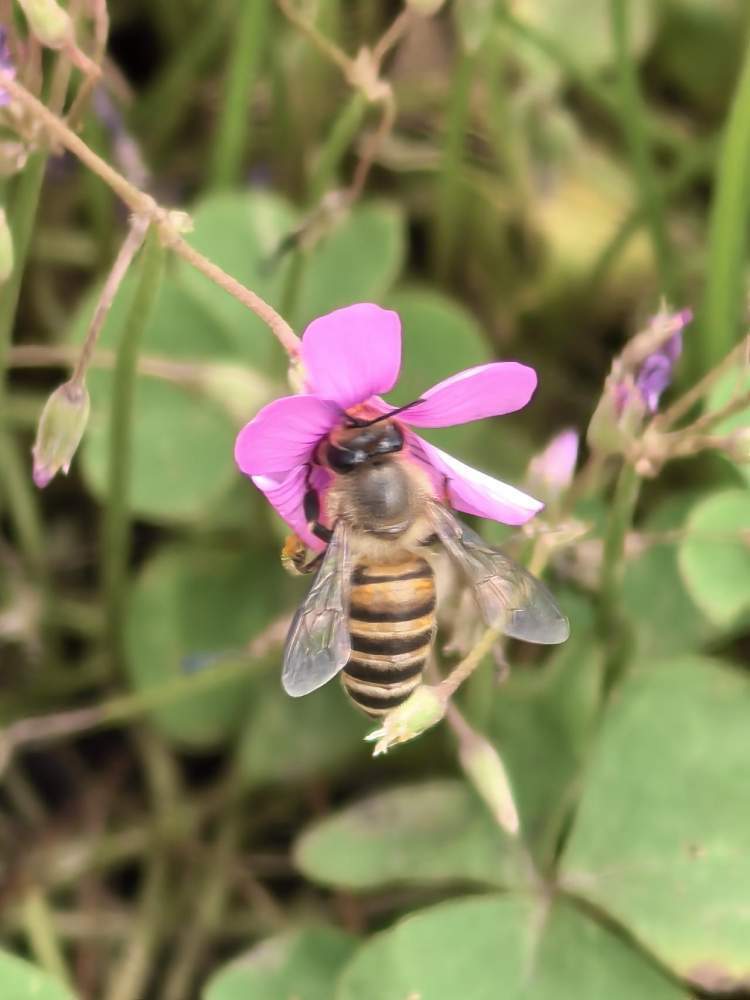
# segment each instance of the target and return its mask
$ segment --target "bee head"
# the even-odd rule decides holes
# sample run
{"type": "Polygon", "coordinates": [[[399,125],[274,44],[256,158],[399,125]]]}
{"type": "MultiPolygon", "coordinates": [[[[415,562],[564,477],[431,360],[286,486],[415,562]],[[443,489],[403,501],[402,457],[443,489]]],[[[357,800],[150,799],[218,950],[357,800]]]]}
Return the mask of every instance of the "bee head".
{"type": "Polygon", "coordinates": [[[401,451],[404,445],[404,433],[401,427],[392,417],[422,400],[417,400],[371,420],[363,420],[347,414],[343,423],[332,431],[325,446],[325,458],[329,466],[337,473],[345,474],[377,458],[401,451]]]}

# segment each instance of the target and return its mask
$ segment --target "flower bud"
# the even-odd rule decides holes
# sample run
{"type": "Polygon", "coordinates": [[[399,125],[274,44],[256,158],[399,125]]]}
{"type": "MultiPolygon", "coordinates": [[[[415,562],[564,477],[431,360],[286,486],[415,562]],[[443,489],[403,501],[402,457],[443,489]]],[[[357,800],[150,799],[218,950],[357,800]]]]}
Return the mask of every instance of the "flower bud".
{"type": "Polygon", "coordinates": [[[573,429],[567,429],[556,435],[548,444],[544,450],[533,458],[529,464],[526,481],[531,493],[547,503],[555,503],[566,492],[572,481],[578,456],[579,434],[573,429]]]}
{"type": "Polygon", "coordinates": [[[420,685],[407,700],[384,716],[382,727],[367,735],[365,739],[370,742],[377,741],[373,753],[373,757],[385,753],[394,745],[411,740],[441,720],[445,713],[445,701],[436,686],[420,685]]]}
{"type": "Polygon", "coordinates": [[[497,823],[509,834],[515,836],[519,830],[519,818],[506,770],[499,755],[493,746],[485,738],[475,735],[461,742],[459,749],[459,756],[463,769],[477,792],[488,806],[497,823]]]}
{"type": "Polygon", "coordinates": [[[85,385],[71,380],[58,387],[47,400],[39,421],[35,443],[32,449],[33,461],[33,481],[40,488],[45,487],[60,470],[67,474],[73,457],[78,447],[88,421],[90,406],[89,394],[85,385]]]}
{"type": "Polygon", "coordinates": [[[72,21],[68,13],[54,0],[18,0],[27,19],[30,29],[43,45],[56,49],[61,48],[73,40],[74,34],[72,21]]]}
{"type": "Polygon", "coordinates": [[[0,207],[0,285],[5,283],[12,273],[14,264],[14,253],[12,235],[9,227],[4,209],[0,207]]]}
{"type": "MultiPolygon", "coordinates": [[[[7,37],[7,31],[5,27],[0,24],[0,69],[7,73],[14,78],[16,74],[15,66],[13,64],[7,37]]],[[[0,88],[0,106],[7,105],[10,101],[10,97],[6,90],[0,88]]]]}
{"type": "Polygon", "coordinates": [[[639,433],[644,421],[647,410],[646,404],[634,381],[632,374],[618,375],[613,372],[606,380],[603,394],[595,409],[587,430],[586,440],[591,450],[598,452],[603,456],[623,453],[630,441],[639,433]]]}

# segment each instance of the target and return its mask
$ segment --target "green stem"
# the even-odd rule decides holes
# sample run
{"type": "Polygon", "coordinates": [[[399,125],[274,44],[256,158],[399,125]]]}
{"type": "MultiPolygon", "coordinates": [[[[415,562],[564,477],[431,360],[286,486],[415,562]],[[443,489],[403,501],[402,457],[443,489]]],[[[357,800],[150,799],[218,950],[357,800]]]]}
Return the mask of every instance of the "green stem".
{"type": "Polygon", "coordinates": [[[470,113],[469,102],[477,55],[463,52],[458,57],[458,63],[455,68],[449,103],[446,111],[447,119],[437,203],[437,215],[435,227],[435,266],[438,279],[443,280],[447,277],[454,259],[458,241],[463,189],[460,178],[464,151],[464,142],[470,113]]]}
{"type": "Polygon", "coordinates": [[[310,202],[315,205],[331,186],[342,158],[350,147],[361,125],[367,110],[368,104],[361,91],[354,91],[336,118],[319,153],[309,185],[310,202]]]}
{"type": "MultiPolygon", "coordinates": [[[[180,124],[193,107],[193,102],[185,97],[194,94],[200,73],[216,52],[220,50],[226,38],[226,19],[224,15],[224,4],[204,4],[202,17],[196,19],[189,33],[185,35],[184,28],[175,55],[150,87],[147,93],[141,95],[135,114],[136,120],[134,126],[136,133],[151,133],[152,157],[157,157],[170,148],[180,124]],[[159,128],[155,130],[146,127],[158,120],[159,128]]],[[[254,4],[257,0],[246,0],[247,6],[254,4]]]]}
{"type": "Polygon", "coordinates": [[[628,21],[627,0],[611,0],[611,10],[613,37],[617,63],[620,107],[620,121],[628,144],[642,204],[647,221],[663,288],[671,301],[677,301],[677,285],[673,262],[675,258],[670,243],[664,217],[662,197],[658,182],[654,173],[650,145],[645,125],[646,115],[640,91],[635,64],[630,54],[628,43],[628,21]]]}
{"type": "Polygon", "coordinates": [[[241,822],[242,812],[236,809],[223,818],[210,852],[201,881],[196,887],[195,905],[191,907],[191,919],[176,950],[171,965],[166,971],[162,995],[164,1000],[178,1000],[189,995],[191,983],[195,982],[196,973],[203,960],[208,946],[223,916],[230,896],[233,859],[239,847],[242,829],[241,822]]]}
{"type": "Polygon", "coordinates": [[[599,602],[599,623],[604,638],[609,640],[611,631],[617,623],[617,610],[619,602],[619,590],[623,566],[623,559],[626,536],[631,527],[640,489],[641,481],[631,464],[624,464],[619,473],[606,530],[600,583],[599,602]]]}
{"type": "Polygon", "coordinates": [[[749,37],[743,65],[730,110],[717,170],[710,219],[708,268],[705,295],[702,311],[702,337],[696,341],[691,355],[693,374],[707,370],[729,351],[737,339],[744,315],[745,263],[748,217],[750,206],[750,41],[749,37]]]}
{"type": "Polygon", "coordinates": [[[106,1000],[138,1000],[146,995],[146,989],[158,946],[165,933],[164,922],[165,901],[169,898],[169,890],[167,866],[162,854],[154,851],[148,861],[146,872],[138,904],[138,913],[131,933],[122,954],[112,968],[107,990],[105,994],[106,1000]]]}
{"type": "Polygon", "coordinates": [[[118,349],[114,373],[111,409],[109,452],[108,500],[105,510],[103,566],[107,630],[110,648],[115,655],[120,654],[125,585],[129,553],[130,512],[129,507],[132,424],[137,362],[141,340],[156,300],[162,274],[163,254],[156,231],[152,228],[147,236],[141,259],[139,280],[118,349]]]}
{"type": "MultiPolygon", "coordinates": [[[[510,13],[510,4],[498,5],[498,20],[516,35],[529,43],[545,55],[560,68],[567,78],[575,84],[597,105],[609,114],[616,115],[618,111],[618,101],[610,86],[602,82],[592,73],[582,68],[568,52],[557,41],[510,13]]],[[[674,152],[682,150],[691,143],[669,120],[667,116],[656,117],[652,112],[644,124],[650,140],[674,152]]]]}
{"type": "Polygon", "coordinates": [[[7,503],[11,515],[19,546],[23,553],[26,566],[28,570],[38,582],[43,583],[47,573],[45,537],[36,497],[30,484],[31,463],[29,458],[23,459],[17,441],[0,425],[0,461],[2,494],[7,503]]]}
{"type": "MultiPolygon", "coordinates": [[[[605,278],[627,246],[630,240],[648,220],[644,203],[640,201],[623,220],[596,260],[586,283],[592,298],[596,297],[596,292],[605,278]]],[[[670,200],[677,197],[699,178],[703,177],[710,169],[716,158],[717,146],[714,136],[694,148],[689,148],[663,187],[663,199],[670,200]]]]}
{"type": "Polygon", "coordinates": [[[0,465],[5,497],[28,568],[39,580],[44,576],[45,566],[44,535],[36,497],[30,479],[30,461],[25,468],[16,442],[2,428],[5,417],[6,375],[10,345],[31,238],[38,207],[46,163],[46,154],[36,153],[30,160],[17,182],[9,208],[8,222],[14,243],[14,268],[0,294],[0,465]]]}
{"type": "Polygon", "coordinates": [[[26,894],[22,906],[22,920],[34,955],[41,965],[52,975],[66,985],[70,985],[70,978],[62,949],[55,930],[53,917],[49,904],[39,888],[34,887],[26,894]]]}
{"type": "Polygon", "coordinates": [[[270,0],[241,0],[237,8],[239,13],[237,23],[232,25],[233,40],[226,80],[222,108],[218,124],[211,167],[211,185],[215,188],[227,188],[240,182],[251,126],[251,95],[267,47],[270,19],[270,0]]]}

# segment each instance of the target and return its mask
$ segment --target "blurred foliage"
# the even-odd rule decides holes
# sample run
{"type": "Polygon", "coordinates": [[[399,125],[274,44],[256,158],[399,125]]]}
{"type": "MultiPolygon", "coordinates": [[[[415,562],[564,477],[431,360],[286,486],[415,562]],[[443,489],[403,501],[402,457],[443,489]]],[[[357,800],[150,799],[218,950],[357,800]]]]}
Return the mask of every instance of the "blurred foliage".
{"type": "MultiPolygon", "coordinates": [[[[260,318],[168,247],[152,310],[139,311],[149,276],[129,271],[117,292],[88,375],[92,417],[69,477],[34,493],[28,454],[43,401],[74,363],[126,228],[126,210],[102,180],[54,145],[11,103],[0,106],[0,200],[7,213],[0,294],[0,811],[0,1000],[292,1000],[494,1000],[499,995],[537,1000],[664,1000],[750,991],[750,820],[745,777],[750,751],[750,511],[747,404],[709,428],[711,449],[639,478],[628,512],[619,459],[583,454],[572,489],[533,523],[538,535],[511,534],[510,552],[526,561],[547,544],[551,586],[573,624],[569,644],[550,653],[510,644],[508,678],[486,661],[456,699],[468,722],[490,740],[506,764],[522,823],[517,839],[502,831],[460,768],[447,724],[374,761],[362,739],[368,728],[333,683],[305,699],[287,699],[278,682],[283,635],[309,584],[286,577],[277,558],[286,529],[233,462],[235,432],[266,402],[287,391],[285,354],[260,318]],[[135,372],[126,370],[134,323],[141,337],[135,372]],[[608,587],[601,568],[615,554],[608,587]]],[[[530,458],[565,426],[584,434],[613,358],[667,296],[671,307],[696,309],[669,403],[722,359],[744,330],[750,178],[750,16],[744,0],[448,0],[444,3],[288,0],[316,30],[301,31],[271,0],[110,0],[105,84],[84,105],[80,133],[92,149],[160,203],[190,211],[189,244],[270,303],[300,334],[310,319],[353,301],[375,301],[399,311],[403,325],[403,371],[389,400],[402,405],[448,375],[498,357],[534,364],[541,380],[533,404],[521,413],[424,435],[462,460],[521,485],[530,458]],[[313,34],[354,55],[392,30],[382,74],[392,89],[395,122],[379,133],[384,104],[342,74],[313,34]],[[365,162],[364,185],[350,205],[342,194],[365,162]]],[[[70,49],[44,50],[27,36],[22,10],[1,4],[19,79],[58,113],[82,86],[80,66],[68,81],[70,49]]],[[[687,412],[699,420],[748,393],[747,359],[738,359],[687,412]]],[[[448,590],[438,653],[444,668],[471,647],[474,631],[461,638],[461,596],[448,590]]],[[[69,2],[79,48],[92,55],[103,30],[102,2],[69,2]]],[[[508,538],[496,525],[482,526],[488,538],[508,538]]]]}

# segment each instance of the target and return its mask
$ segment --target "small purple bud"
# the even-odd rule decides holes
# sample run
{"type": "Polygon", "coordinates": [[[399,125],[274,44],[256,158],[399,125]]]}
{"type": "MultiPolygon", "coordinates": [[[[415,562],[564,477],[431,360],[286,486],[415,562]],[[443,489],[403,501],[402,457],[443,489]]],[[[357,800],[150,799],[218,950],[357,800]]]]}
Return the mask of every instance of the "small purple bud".
{"type": "MultiPolygon", "coordinates": [[[[5,27],[0,24],[0,69],[15,78],[16,71],[12,61],[7,35],[7,31],[5,27]]],[[[9,103],[10,97],[7,92],[0,88],[0,106],[4,106],[9,103]]]]}
{"type": "Polygon", "coordinates": [[[692,312],[687,309],[672,315],[661,313],[654,318],[651,325],[666,324],[675,331],[667,340],[642,363],[636,375],[636,386],[642,397],[648,411],[653,414],[657,411],[661,394],[670,385],[674,368],[681,355],[683,345],[682,330],[692,319],[692,312]]]}
{"type": "Polygon", "coordinates": [[[73,457],[78,447],[88,421],[90,406],[89,394],[85,385],[69,381],[58,387],[49,397],[40,416],[35,442],[32,449],[33,463],[33,481],[38,488],[45,488],[60,470],[67,474],[73,457]]]}

